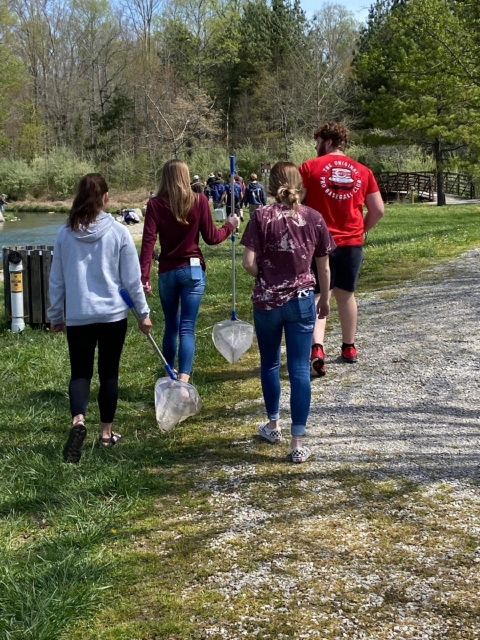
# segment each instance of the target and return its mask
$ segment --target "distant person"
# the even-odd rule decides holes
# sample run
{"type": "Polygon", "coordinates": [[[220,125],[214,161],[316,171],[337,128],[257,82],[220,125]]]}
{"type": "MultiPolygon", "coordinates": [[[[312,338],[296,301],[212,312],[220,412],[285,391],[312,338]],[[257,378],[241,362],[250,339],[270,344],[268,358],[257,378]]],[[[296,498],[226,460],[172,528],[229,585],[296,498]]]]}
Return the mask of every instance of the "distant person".
{"type": "Polygon", "coordinates": [[[136,209],[124,209],[120,212],[126,225],[128,225],[135,224],[140,222],[140,218],[135,210],[136,209]]]}
{"type": "MultiPolygon", "coordinates": [[[[241,207],[242,197],[241,185],[238,179],[239,175],[235,174],[234,179],[234,195],[233,199],[234,203],[234,210],[235,214],[239,216],[241,221],[243,221],[243,216],[241,207]]],[[[230,215],[232,211],[231,210],[232,200],[231,195],[231,183],[229,180],[225,185],[225,189],[222,198],[222,205],[224,201],[226,205],[226,211],[227,215],[230,215]]]]}
{"type": "Polygon", "coordinates": [[[267,203],[267,198],[264,186],[258,182],[256,173],[252,173],[250,176],[250,182],[246,187],[242,202],[243,205],[248,205],[250,217],[257,208],[261,206],[265,206],[267,203]]]}
{"type": "Polygon", "coordinates": [[[304,463],[310,456],[310,450],[303,441],[311,401],[310,348],[316,317],[325,318],[329,313],[329,291],[330,279],[328,255],[336,246],[319,212],[299,203],[302,196],[302,178],[294,164],[280,161],[270,170],[269,193],[275,197],[275,203],[253,212],[241,240],[244,246],[243,267],[256,279],[252,295],[254,323],[260,354],[262,388],[268,422],[259,428],[259,436],[271,443],[282,442],[280,423],[280,363],[282,334],[285,333],[287,365],[290,384],[291,438],[289,459],[295,463],[304,463]],[[323,292],[315,305],[314,298],[315,277],[311,269],[312,258],[316,263],[323,292]]]}
{"type": "Polygon", "coordinates": [[[109,214],[104,211],[108,200],[108,186],[103,176],[94,172],[81,178],[66,224],[59,231],[55,244],[49,282],[50,305],[48,312],[52,332],[61,332],[66,328],[71,370],[69,389],[70,408],[73,424],[63,451],[64,461],[77,464],[81,457],[83,443],[87,433],[85,422],[94,367],[95,351],[98,345],[98,373],[100,384],[97,400],[100,412],[100,443],[104,446],[113,446],[122,440],[122,436],[112,430],[118,399],[119,364],[127,329],[127,307],[119,292],[122,287],[128,291],[140,316],[138,323],[141,332],[148,334],[151,328],[149,310],[140,279],[140,270],[136,248],[130,233],[109,214]]]}
{"type": "Polygon", "coordinates": [[[235,177],[235,181],[238,182],[241,188],[242,195],[242,199],[245,194],[245,190],[246,188],[244,180],[240,175],[236,174],[235,177]]]}
{"type": "Polygon", "coordinates": [[[8,204],[7,200],[7,196],[5,194],[1,194],[0,197],[0,222],[4,222],[5,220],[4,216],[5,208],[5,204],[8,204]]]}
{"type": "Polygon", "coordinates": [[[204,194],[205,192],[206,197],[208,198],[212,197],[211,187],[213,183],[215,180],[215,175],[214,173],[210,173],[207,179],[204,194]]]}
{"type": "MultiPolygon", "coordinates": [[[[354,294],[363,257],[364,234],[374,227],[383,216],[384,206],[377,183],[370,169],[346,155],[344,151],[348,141],[348,131],[344,124],[337,122],[327,122],[319,126],[314,133],[316,144],[317,157],[304,162],[299,169],[306,191],[305,204],[321,212],[338,248],[330,254],[331,290],[336,300],[342,333],[341,357],[344,362],[353,363],[357,361],[357,350],[354,343],[357,325],[357,306],[354,294]],[[367,215],[363,215],[363,204],[367,207],[367,215]]],[[[311,357],[312,375],[324,376],[326,372],[324,342],[326,318],[316,320],[311,357]]],[[[317,281],[316,294],[323,293],[317,281]]]]}
{"type": "Polygon", "coordinates": [[[149,199],[155,196],[155,194],[153,190],[152,189],[149,193],[149,199]]]}
{"type": "Polygon", "coordinates": [[[213,204],[214,208],[219,208],[222,206],[223,196],[225,189],[225,183],[223,180],[222,172],[218,172],[215,179],[211,185],[210,189],[212,196],[213,204]]]}
{"type": "Polygon", "coordinates": [[[146,293],[151,293],[150,274],[153,250],[158,236],[160,243],[160,254],[158,258],[159,277],[158,282],[160,299],[165,319],[165,329],[163,339],[163,353],[169,365],[174,368],[178,350],[178,378],[188,383],[191,374],[195,348],[195,326],[205,287],[205,261],[199,245],[200,234],[207,245],[215,245],[224,241],[238,225],[238,218],[231,215],[220,229],[215,226],[208,201],[204,194],[193,192],[190,185],[188,166],[179,160],[173,159],[166,162],[162,169],[158,194],[148,202],[144,226],[140,259],[142,282],[146,293]]]}
{"type": "Polygon", "coordinates": [[[191,188],[194,193],[204,193],[204,184],[202,183],[199,175],[195,175],[193,176],[193,180],[191,183],[191,188]]]}

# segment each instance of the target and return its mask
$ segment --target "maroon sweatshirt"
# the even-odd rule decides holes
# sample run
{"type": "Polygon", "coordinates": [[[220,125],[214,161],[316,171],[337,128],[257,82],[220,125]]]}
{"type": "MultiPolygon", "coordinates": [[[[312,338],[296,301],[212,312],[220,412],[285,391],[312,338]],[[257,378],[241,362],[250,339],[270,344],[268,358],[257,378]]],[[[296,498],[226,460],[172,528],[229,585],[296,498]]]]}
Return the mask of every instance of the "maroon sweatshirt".
{"type": "Polygon", "coordinates": [[[141,276],[143,285],[150,280],[150,273],[153,251],[158,233],[161,250],[159,261],[159,274],[190,264],[190,258],[199,258],[203,269],[206,269],[204,258],[199,246],[199,235],[209,245],[216,245],[225,240],[233,232],[233,225],[227,221],[219,230],[214,224],[208,201],[205,195],[198,194],[195,203],[187,217],[188,224],[179,223],[169,209],[167,199],[156,197],[149,198],[146,210],[140,258],[141,276]]]}

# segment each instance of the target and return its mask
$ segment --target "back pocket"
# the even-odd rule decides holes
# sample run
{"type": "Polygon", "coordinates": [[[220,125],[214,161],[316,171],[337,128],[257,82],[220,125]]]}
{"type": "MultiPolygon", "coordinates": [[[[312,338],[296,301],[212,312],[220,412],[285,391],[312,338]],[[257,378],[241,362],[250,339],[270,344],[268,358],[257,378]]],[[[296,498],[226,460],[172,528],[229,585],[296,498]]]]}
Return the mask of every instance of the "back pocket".
{"type": "Polygon", "coordinates": [[[310,296],[305,298],[298,298],[296,297],[290,300],[288,304],[289,304],[291,309],[292,315],[292,320],[302,321],[302,322],[315,320],[315,304],[313,291],[310,296]]]}
{"type": "Polygon", "coordinates": [[[190,279],[197,282],[202,280],[203,276],[203,270],[201,266],[189,266],[188,269],[190,272],[190,279]]]}

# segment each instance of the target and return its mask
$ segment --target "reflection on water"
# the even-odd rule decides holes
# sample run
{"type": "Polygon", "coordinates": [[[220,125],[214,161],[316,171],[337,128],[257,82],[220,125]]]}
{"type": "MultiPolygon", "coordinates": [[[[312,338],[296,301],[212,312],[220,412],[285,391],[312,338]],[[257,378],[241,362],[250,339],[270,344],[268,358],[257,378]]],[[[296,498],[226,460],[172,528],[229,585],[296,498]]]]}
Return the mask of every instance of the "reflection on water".
{"type": "Polygon", "coordinates": [[[15,214],[19,219],[17,221],[0,223],[0,247],[4,247],[32,245],[53,245],[60,226],[64,223],[67,217],[67,213],[31,213],[19,212],[15,214]]]}

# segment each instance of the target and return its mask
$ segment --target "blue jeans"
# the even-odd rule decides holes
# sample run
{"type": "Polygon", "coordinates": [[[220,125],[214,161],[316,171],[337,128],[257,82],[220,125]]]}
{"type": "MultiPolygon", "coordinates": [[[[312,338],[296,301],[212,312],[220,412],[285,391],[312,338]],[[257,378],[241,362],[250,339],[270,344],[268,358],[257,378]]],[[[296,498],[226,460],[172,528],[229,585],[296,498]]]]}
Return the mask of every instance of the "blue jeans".
{"type": "Polygon", "coordinates": [[[306,424],[310,407],[311,394],[310,373],[310,350],[316,315],[313,290],[306,298],[293,298],[282,306],[269,310],[254,309],[254,323],[260,352],[261,366],[261,381],[267,415],[270,420],[279,420],[280,382],[280,348],[283,330],[285,330],[287,365],[290,383],[291,436],[303,436],[306,432],[306,424]]]}
{"type": "Polygon", "coordinates": [[[159,274],[159,293],[165,320],[165,331],[163,339],[163,353],[169,365],[174,368],[178,338],[179,336],[178,365],[178,372],[190,375],[191,373],[195,349],[195,338],[194,333],[200,305],[205,288],[205,274],[201,266],[184,266],[159,274]]]}

